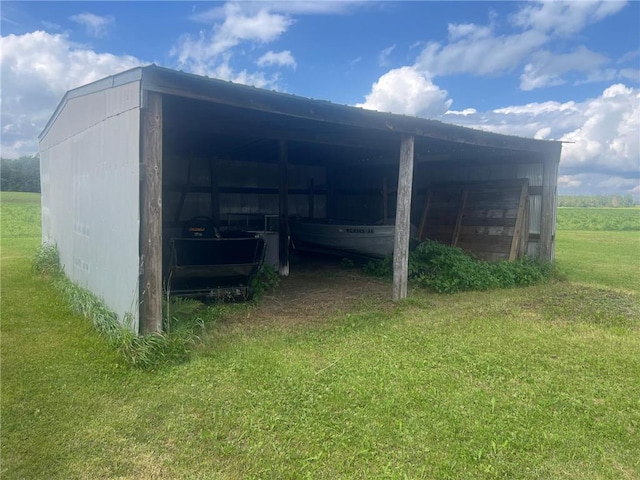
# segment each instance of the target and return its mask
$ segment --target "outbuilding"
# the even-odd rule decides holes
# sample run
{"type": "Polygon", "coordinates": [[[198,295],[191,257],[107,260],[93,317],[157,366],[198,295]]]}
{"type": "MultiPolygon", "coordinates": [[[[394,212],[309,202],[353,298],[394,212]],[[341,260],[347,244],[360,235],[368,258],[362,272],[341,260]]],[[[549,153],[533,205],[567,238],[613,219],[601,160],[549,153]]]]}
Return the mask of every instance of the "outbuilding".
{"type": "Polygon", "coordinates": [[[562,143],[501,135],[413,117],[371,111],[251,87],[153,66],[129,70],[67,92],[40,136],[43,242],[56,244],[67,276],[99,297],[133,330],[142,334],[161,330],[163,293],[171,254],[171,239],[179,237],[184,221],[202,214],[226,229],[245,224],[269,237],[270,257],[282,276],[289,273],[289,221],[291,217],[338,218],[395,224],[394,281],[389,295],[398,300],[407,295],[407,262],[410,234],[457,245],[486,260],[513,259],[526,254],[553,261],[557,194],[557,175],[562,143]]]}

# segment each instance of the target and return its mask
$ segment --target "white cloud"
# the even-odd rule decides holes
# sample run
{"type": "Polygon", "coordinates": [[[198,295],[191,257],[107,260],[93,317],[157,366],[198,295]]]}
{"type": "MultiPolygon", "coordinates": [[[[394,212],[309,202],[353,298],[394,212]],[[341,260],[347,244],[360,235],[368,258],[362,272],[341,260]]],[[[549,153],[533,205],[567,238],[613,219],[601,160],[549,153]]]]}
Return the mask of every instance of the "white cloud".
{"type": "Polygon", "coordinates": [[[640,49],[630,51],[626,53],[619,58],[616,63],[619,64],[623,64],[625,63],[634,61],[636,57],[640,56],[640,49]]]}
{"type": "Polygon", "coordinates": [[[606,89],[601,96],[583,103],[583,123],[577,128],[564,134],[561,139],[572,143],[566,144],[563,149],[563,160],[565,168],[574,170],[587,168],[605,173],[613,171],[631,175],[640,175],[640,90],[628,88],[620,83],[606,89]]]}
{"type": "Polygon", "coordinates": [[[520,86],[522,90],[530,90],[543,87],[564,84],[563,76],[569,72],[575,71],[582,72],[588,72],[599,69],[609,61],[606,56],[591,51],[584,46],[580,46],[573,52],[566,54],[553,54],[548,51],[540,51],[532,55],[531,61],[524,66],[524,71],[520,78],[521,82],[520,86]]]}
{"type": "Polygon", "coordinates": [[[449,24],[448,27],[449,41],[455,41],[466,38],[476,39],[487,38],[492,36],[491,28],[486,26],[479,26],[475,24],[449,24]]]}
{"type": "Polygon", "coordinates": [[[450,110],[445,113],[445,115],[459,115],[464,116],[473,115],[477,114],[477,110],[473,108],[468,108],[461,111],[451,110],[450,110]]]}
{"type": "Polygon", "coordinates": [[[524,7],[512,17],[513,23],[517,26],[538,31],[565,36],[577,33],[589,24],[595,23],[621,10],[626,5],[627,1],[595,0],[555,0],[553,1],[539,1],[524,7]]]}
{"type": "Polygon", "coordinates": [[[62,27],[58,24],[44,20],[42,21],[41,22],[42,26],[49,30],[60,30],[62,27]]]}
{"type": "Polygon", "coordinates": [[[81,14],[73,15],[69,19],[85,27],[87,33],[92,36],[97,37],[104,37],[107,35],[108,31],[115,23],[115,18],[112,16],[100,16],[86,12],[81,14]]]}
{"type": "Polygon", "coordinates": [[[200,31],[197,36],[189,35],[183,35],[169,53],[177,58],[178,67],[202,75],[218,76],[215,71],[229,67],[230,51],[242,42],[249,42],[261,44],[273,41],[286,31],[293,21],[290,17],[280,14],[272,13],[265,7],[255,10],[248,10],[244,4],[227,3],[215,11],[223,15],[222,21],[214,25],[210,32],[200,31]]]}
{"type": "Polygon", "coordinates": [[[258,66],[286,66],[291,68],[296,69],[297,65],[295,60],[290,50],[286,50],[281,52],[277,52],[269,51],[266,53],[256,62],[258,66]]]}
{"type": "Polygon", "coordinates": [[[577,188],[581,186],[582,182],[578,176],[560,175],[558,178],[558,187],[562,189],[563,188],[577,188]]]}
{"type": "MultiPolygon", "coordinates": [[[[465,73],[480,76],[489,76],[507,73],[522,68],[520,88],[526,90],[554,86],[566,83],[569,76],[574,83],[590,83],[605,78],[611,81],[624,79],[638,81],[635,69],[604,70],[611,61],[605,56],[579,45],[571,51],[550,53],[549,46],[560,45],[564,51],[569,49],[565,36],[574,35],[573,42],[577,39],[576,34],[586,27],[620,11],[627,2],[593,0],[573,1],[558,0],[529,3],[519,9],[511,18],[511,33],[498,35],[496,31],[500,26],[496,16],[490,19],[489,26],[471,23],[449,24],[447,42],[427,42],[418,56],[414,66],[432,77],[465,73]],[[564,43],[555,43],[558,38],[564,43]]],[[[634,58],[637,52],[629,52],[619,61],[626,62],[634,58]]]]}
{"type": "Polygon", "coordinates": [[[540,129],[534,134],[534,139],[538,139],[543,140],[549,138],[549,137],[551,133],[551,128],[549,127],[544,127],[540,129]]]}
{"type": "MultiPolygon", "coordinates": [[[[288,15],[328,15],[345,14],[361,6],[366,6],[366,1],[330,0],[300,1],[245,1],[235,4],[240,8],[248,15],[254,15],[260,11],[266,11],[288,15]]],[[[224,19],[227,15],[226,4],[219,7],[209,8],[201,12],[194,13],[190,17],[191,20],[206,24],[210,24],[224,19]]]]}
{"type": "Polygon", "coordinates": [[[485,112],[470,113],[466,115],[447,114],[445,118],[448,122],[488,131],[525,137],[560,140],[564,142],[560,167],[562,187],[580,189],[584,192],[608,194],[623,191],[630,192],[640,181],[640,89],[633,89],[621,84],[615,84],[604,90],[600,96],[580,102],[547,102],[516,105],[485,112]]]}
{"type": "Polygon", "coordinates": [[[373,84],[371,92],[366,97],[366,101],[356,106],[368,109],[416,116],[431,117],[442,115],[448,110],[452,103],[447,97],[447,92],[434,85],[428,77],[411,67],[406,66],[388,72],[379,78],[377,82],[373,84]]]}
{"type": "MultiPolygon", "coordinates": [[[[546,35],[536,31],[528,31],[513,35],[493,36],[487,28],[474,25],[465,25],[465,29],[454,27],[455,34],[449,38],[453,41],[446,45],[430,41],[417,58],[415,65],[419,70],[429,73],[434,76],[461,73],[469,73],[477,75],[489,75],[511,71],[519,65],[522,60],[544,45],[547,41],[546,35]]],[[[453,30],[450,24],[449,31],[453,30]]]]}
{"type": "Polygon", "coordinates": [[[0,38],[2,87],[1,94],[2,157],[13,157],[35,153],[38,149],[37,137],[66,91],[115,73],[138,66],[143,62],[133,56],[117,56],[109,54],[100,54],[71,42],[66,35],[37,31],[22,35],[10,35],[0,38]]]}
{"type": "Polygon", "coordinates": [[[395,49],[396,48],[396,44],[394,44],[382,50],[379,54],[378,59],[378,63],[379,65],[384,67],[389,65],[389,58],[391,54],[395,49]]]}
{"type": "Polygon", "coordinates": [[[574,85],[580,85],[584,84],[600,82],[625,81],[631,81],[636,83],[640,83],[640,70],[634,69],[619,69],[608,68],[606,69],[588,71],[586,78],[576,81],[574,85]]]}
{"type": "Polygon", "coordinates": [[[624,194],[630,194],[636,198],[640,196],[640,181],[637,179],[623,177],[618,175],[594,173],[586,173],[570,175],[561,175],[558,180],[559,193],[562,195],[601,195],[624,194]]]}

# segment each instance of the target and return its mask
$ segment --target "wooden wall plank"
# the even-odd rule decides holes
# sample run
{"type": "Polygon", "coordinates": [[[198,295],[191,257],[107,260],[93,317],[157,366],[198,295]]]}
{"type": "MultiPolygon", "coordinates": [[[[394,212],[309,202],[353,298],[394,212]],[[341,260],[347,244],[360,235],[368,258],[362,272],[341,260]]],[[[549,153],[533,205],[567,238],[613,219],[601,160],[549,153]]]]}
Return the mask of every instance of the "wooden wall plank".
{"type": "Polygon", "coordinates": [[[432,195],[432,191],[427,191],[425,198],[425,202],[419,226],[418,239],[422,241],[426,238],[426,231],[427,219],[431,202],[432,195]]]}
{"type": "Polygon", "coordinates": [[[545,162],[543,166],[543,181],[542,206],[540,230],[540,238],[538,255],[542,260],[553,261],[553,253],[556,205],[557,205],[557,187],[558,161],[552,159],[545,162]]]}
{"type": "Polygon", "coordinates": [[[162,97],[159,93],[148,92],[146,107],[142,109],[141,133],[142,137],[141,145],[142,149],[140,225],[141,273],[140,290],[140,324],[139,333],[148,334],[162,331],[162,175],[162,97]]]}
{"type": "Polygon", "coordinates": [[[210,215],[215,225],[219,227],[220,225],[220,200],[219,177],[219,164],[218,160],[214,158],[209,161],[210,196],[210,215]]]}
{"type": "Polygon", "coordinates": [[[313,178],[309,178],[308,183],[308,218],[313,219],[315,215],[315,186],[313,178]]]}
{"type": "Polygon", "coordinates": [[[468,191],[467,189],[463,189],[458,210],[457,217],[451,241],[451,245],[456,246],[458,241],[458,238],[467,202],[468,191]]]}
{"type": "Polygon", "coordinates": [[[515,228],[513,233],[512,242],[509,255],[509,260],[512,261],[516,259],[520,250],[520,243],[522,240],[521,236],[523,228],[523,223],[525,215],[525,208],[528,204],[528,181],[523,183],[520,195],[518,210],[516,217],[517,218],[515,228]]]}
{"type": "Polygon", "coordinates": [[[463,248],[479,258],[494,260],[516,258],[524,251],[519,245],[528,241],[528,225],[524,226],[528,193],[528,181],[524,179],[515,179],[510,181],[488,182],[471,182],[467,183],[431,185],[427,193],[431,193],[429,207],[424,224],[423,233],[427,238],[463,248]],[[511,254],[514,243],[514,234],[516,234],[515,253],[511,254]],[[525,229],[527,238],[523,239],[525,229]]]}

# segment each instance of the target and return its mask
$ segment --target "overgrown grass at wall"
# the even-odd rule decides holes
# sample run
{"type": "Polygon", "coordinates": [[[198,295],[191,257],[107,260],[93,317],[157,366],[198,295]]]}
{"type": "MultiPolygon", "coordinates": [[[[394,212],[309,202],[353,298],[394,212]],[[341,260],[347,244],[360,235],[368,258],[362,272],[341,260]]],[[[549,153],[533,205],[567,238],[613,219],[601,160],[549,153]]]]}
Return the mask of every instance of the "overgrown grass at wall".
{"type": "Polygon", "coordinates": [[[58,253],[55,246],[45,244],[38,249],[33,264],[33,272],[40,277],[48,278],[66,301],[72,311],[90,321],[96,330],[110,347],[119,354],[125,365],[143,368],[155,368],[184,361],[189,358],[192,349],[199,339],[198,335],[203,332],[207,324],[215,322],[221,315],[224,305],[208,307],[198,301],[178,298],[172,300],[170,306],[165,305],[164,311],[163,332],[140,336],[133,332],[128,319],[123,319],[121,323],[114,312],[110,311],[102,301],[92,293],[69,280],[61,269],[58,253]]]}

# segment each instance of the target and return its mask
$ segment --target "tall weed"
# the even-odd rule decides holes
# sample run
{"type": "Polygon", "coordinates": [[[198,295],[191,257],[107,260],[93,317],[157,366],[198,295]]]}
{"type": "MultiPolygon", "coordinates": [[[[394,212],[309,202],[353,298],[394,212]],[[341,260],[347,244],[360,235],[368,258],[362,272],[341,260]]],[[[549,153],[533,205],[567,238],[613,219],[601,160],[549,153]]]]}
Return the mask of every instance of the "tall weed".
{"type": "Polygon", "coordinates": [[[54,287],[60,292],[72,311],[91,321],[94,328],[119,355],[125,364],[133,367],[147,369],[156,368],[169,363],[176,363],[186,360],[199,339],[199,334],[206,324],[219,318],[220,312],[214,308],[207,308],[201,303],[194,300],[172,299],[168,307],[165,302],[163,324],[164,332],[140,336],[133,331],[131,317],[127,316],[120,322],[117,315],[107,307],[101,299],[86,289],[70,281],[65,275],[60,265],[58,252],[56,246],[44,244],[36,253],[33,263],[33,271],[36,275],[51,278],[54,287]]]}

